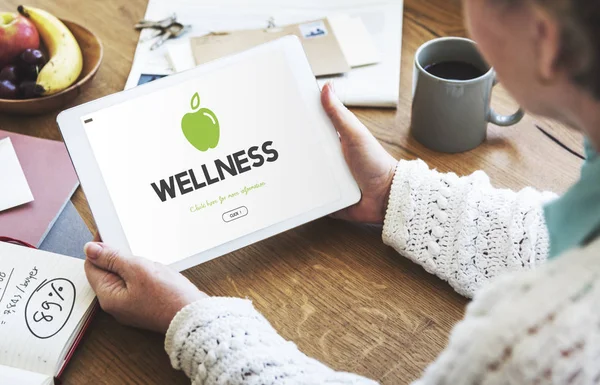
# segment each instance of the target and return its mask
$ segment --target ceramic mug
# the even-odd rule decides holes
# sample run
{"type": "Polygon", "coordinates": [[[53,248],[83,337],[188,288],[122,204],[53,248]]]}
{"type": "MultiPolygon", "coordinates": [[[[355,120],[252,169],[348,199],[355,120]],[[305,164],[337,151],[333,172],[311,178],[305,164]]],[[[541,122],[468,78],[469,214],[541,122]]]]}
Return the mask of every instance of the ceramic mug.
{"type": "Polygon", "coordinates": [[[523,110],[519,109],[515,114],[508,116],[498,114],[490,106],[492,90],[497,83],[495,71],[484,60],[480,54],[474,41],[468,39],[455,37],[433,39],[421,46],[417,51],[415,57],[413,84],[413,97],[411,127],[411,133],[420,143],[433,150],[450,153],[464,152],[475,148],[486,139],[488,122],[501,126],[509,126],[518,123],[524,116],[523,110]],[[456,80],[436,76],[427,71],[431,65],[449,62],[470,64],[480,71],[481,75],[467,80],[456,80]]]}

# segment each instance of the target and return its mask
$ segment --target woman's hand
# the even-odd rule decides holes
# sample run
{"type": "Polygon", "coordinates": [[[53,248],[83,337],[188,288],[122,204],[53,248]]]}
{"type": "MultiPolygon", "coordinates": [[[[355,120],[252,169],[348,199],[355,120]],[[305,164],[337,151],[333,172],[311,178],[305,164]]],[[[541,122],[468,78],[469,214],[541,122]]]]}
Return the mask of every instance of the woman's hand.
{"type": "Polygon", "coordinates": [[[359,121],[357,117],[344,106],[334,93],[331,85],[327,84],[322,91],[321,99],[324,107],[340,136],[342,148],[346,161],[362,193],[362,199],[355,205],[333,215],[338,218],[367,223],[383,224],[389,195],[397,162],[381,145],[365,126],[359,121]]]}
{"type": "Polygon", "coordinates": [[[164,265],[141,258],[125,256],[101,243],[91,242],[85,245],[86,256],[85,271],[89,282],[96,294],[103,310],[112,315],[121,323],[166,334],[171,321],[179,310],[187,305],[207,296],[182,275],[164,265]]]}

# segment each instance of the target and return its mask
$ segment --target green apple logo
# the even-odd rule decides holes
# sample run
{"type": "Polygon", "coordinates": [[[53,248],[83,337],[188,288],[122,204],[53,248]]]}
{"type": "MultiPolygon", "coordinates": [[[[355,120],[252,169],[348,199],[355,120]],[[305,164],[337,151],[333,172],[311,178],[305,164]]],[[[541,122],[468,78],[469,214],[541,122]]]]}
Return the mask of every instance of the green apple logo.
{"type": "Polygon", "coordinates": [[[211,110],[204,108],[200,108],[200,97],[196,91],[191,100],[191,107],[195,112],[185,114],[181,122],[181,126],[184,134],[189,143],[199,150],[204,152],[209,149],[214,148],[218,145],[220,136],[220,129],[218,120],[216,116],[211,110]]]}

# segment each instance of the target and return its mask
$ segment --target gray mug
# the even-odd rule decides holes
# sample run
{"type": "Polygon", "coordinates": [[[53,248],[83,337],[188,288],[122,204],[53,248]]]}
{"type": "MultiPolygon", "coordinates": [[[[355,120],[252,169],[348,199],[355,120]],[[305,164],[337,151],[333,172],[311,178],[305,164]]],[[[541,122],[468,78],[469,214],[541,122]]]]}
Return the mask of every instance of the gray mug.
{"type": "Polygon", "coordinates": [[[514,115],[504,116],[497,113],[490,107],[492,88],[497,84],[495,72],[482,58],[477,48],[476,43],[469,39],[454,37],[433,39],[424,44],[416,51],[413,84],[413,97],[411,127],[411,133],[420,143],[433,150],[450,153],[464,152],[475,148],[486,139],[488,122],[501,126],[509,126],[518,123],[525,114],[520,108],[514,115]],[[459,62],[471,64],[481,71],[482,75],[468,80],[452,80],[433,75],[425,69],[432,65],[446,62],[459,62]]]}

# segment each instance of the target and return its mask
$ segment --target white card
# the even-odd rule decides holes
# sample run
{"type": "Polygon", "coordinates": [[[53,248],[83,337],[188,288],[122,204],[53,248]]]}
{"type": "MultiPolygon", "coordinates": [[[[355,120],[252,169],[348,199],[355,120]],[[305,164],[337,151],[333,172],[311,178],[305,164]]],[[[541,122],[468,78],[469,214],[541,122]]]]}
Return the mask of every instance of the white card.
{"type": "Polygon", "coordinates": [[[167,46],[167,52],[166,56],[173,70],[177,73],[185,71],[194,68],[196,65],[195,61],[190,44],[189,39],[184,41],[175,41],[171,44],[167,46]]]}
{"type": "Polygon", "coordinates": [[[351,67],[356,67],[373,64],[377,63],[381,61],[380,56],[372,37],[365,25],[361,17],[354,17],[344,14],[340,14],[329,18],[332,27],[340,44],[342,51],[351,67]]]}
{"type": "Polygon", "coordinates": [[[30,202],[34,200],[33,196],[18,159],[10,138],[0,139],[0,212],[4,210],[30,202]]]}

